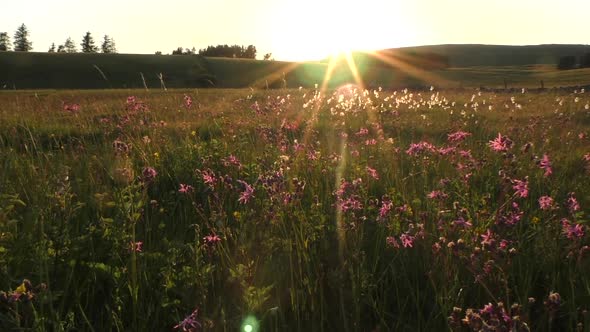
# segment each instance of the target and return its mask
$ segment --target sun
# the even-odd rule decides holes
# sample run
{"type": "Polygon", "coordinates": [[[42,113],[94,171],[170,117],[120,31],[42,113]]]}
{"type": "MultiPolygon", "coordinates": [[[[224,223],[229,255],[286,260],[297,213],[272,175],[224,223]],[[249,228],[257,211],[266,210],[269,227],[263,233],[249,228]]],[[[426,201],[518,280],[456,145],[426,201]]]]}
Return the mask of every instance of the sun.
{"type": "Polygon", "coordinates": [[[338,1],[326,0],[301,0],[297,1],[278,1],[269,10],[269,23],[273,28],[268,31],[272,39],[271,46],[274,54],[278,59],[290,61],[310,61],[319,60],[353,51],[367,51],[400,46],[400,42],[405,42],[411,38],[412,32],[404,29],[405,21],[402,10],[393,7],[394,1],[367,0],[363,2],[343,0],[338,1]]]}

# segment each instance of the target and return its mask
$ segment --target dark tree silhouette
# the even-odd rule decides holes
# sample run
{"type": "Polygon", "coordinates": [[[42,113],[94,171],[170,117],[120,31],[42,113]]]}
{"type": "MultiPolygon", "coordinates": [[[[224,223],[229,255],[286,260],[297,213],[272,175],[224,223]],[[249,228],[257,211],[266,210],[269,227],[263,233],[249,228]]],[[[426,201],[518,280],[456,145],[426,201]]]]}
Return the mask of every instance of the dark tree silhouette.
{"type": "Polygon", "coordinates": [[[103,38],[103,41],[101,45],[101,49],[102,53],[108,54],[109,53],[117,53],[116,45],[115,44],[114,39],[110,37],[107,35],[106,34],[103,38]]]}
{"type": "Polygon", "coordinates": [[[224,45],[210,46],[204,49],[199,50],[199,55],[211,57],[219,57],[240,58],[244,58],[255,59],[257,51],[255,45],[250,45],[246,48],[243,47],[245,46],[235,45],[230,46],[224,43],[224,45]]]}
{"type": "Polygon", "coordinates": [[[172,55],[182,55],[183,53],[183,49],[182,47],[178,47],[177,49],[172,51],[172,55]]]}
{"type": "Polygon", "coordinates": [[[50,53],[54,53],[56,50],[55,43],[52,43],[48,51],[50,53]]]}
{"type": "Polygon", "coordinates": [[[27,52],[33,50],[32,43],[29,39],[29,32],[27,28],[24,23],[20,26],[19,26],[15,33],[14,38],[14,50],[16,51],[20,51],[27,52]]]}
{"type": "Polygon", "coordinates": [[[11,47],[10,37],[9,36],[7,32],[0,32],[0,51],[10,51],[11,47]]]}
{"type": "Polygon", "coordinates": [[[87,32],[84,36],[80,45],[83,53],[96,53],[98,52],[98,48],[95,44],[93,37],[92,37],[90,32],[87,32]]]}
{"type": "Polygon", "coordinates": [[[256,58],[257,51],[255,46],[253,45],[249,45],[243,53],[243,58],[254,59],[256,58]]]}
{"type": "Polygon", "coordinates": [[[76,53],[77,51],[75,44],[71,38],[69,37],[68,37],[63,46],[66,53],[76,53]]]}

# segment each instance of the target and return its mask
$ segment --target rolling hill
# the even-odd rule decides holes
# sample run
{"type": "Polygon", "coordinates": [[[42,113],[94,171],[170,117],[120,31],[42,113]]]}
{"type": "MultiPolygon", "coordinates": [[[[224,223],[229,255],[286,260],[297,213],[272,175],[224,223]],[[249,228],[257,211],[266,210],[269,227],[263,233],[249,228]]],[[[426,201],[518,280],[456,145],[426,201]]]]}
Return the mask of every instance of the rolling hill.
{"type": "Polygon", "coordinates": [[[411,55],[416,54],[434,53],[448,57],[450,66],[455,67],[494,66],[516,66],[540,64],[551,65],[557,64],[560,57],[569,55],[576,56],[581,56],[590,52],[590,45],[572,45],[557,44],[516,46],[502,45],[464,44],[447,44],[445,45],[439,45],[408,47],[383,50],[378,52],[389,52],[394,55],[399,54],[411,55]]]}
{"type": "MultiPolygon", "coordinates": [[[[77,53],[0,52],[0,89],[73,89],[148,88],[152,89],[209,87],[230,88],[253,87],[257,88],[312,87],[316,84],[321,84],[328,67],[327,61],[295,63],[291,62],[205,57],[194,55],[93,54],[77,53]]],[[[411,70],[395,67],[374,65],[367,53],[353,53],[359,67],[362,80],[369,86],[381,86],[387,88],[414,87],[434,85],[441,87],[539,87],[541,80],[545,87],[584,85],[590,84],[590,69],[559,71],[554,68],[560,56],[569,55],[580,56],[590,52],[590,45],[548,45],[526,46],[470,45],[434,45],[383,50],[375,52],[405,61],[423,54],[437,54],[447,58],[450,68],[438,68],[411,70]]],[[[343,60],[332,76],[329,86],[333,87],[354,81],[353,76],[343,60]]]]}

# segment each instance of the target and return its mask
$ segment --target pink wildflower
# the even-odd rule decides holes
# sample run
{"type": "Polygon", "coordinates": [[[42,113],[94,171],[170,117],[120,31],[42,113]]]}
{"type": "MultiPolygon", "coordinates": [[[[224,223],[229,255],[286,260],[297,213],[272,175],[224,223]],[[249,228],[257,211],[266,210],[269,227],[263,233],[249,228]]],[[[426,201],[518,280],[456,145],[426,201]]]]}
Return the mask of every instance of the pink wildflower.
{"type": "Polygon", "coordinates": [[[344,200],[340,201],[338,205],[341,210],[341,211],[345,212],[351,210],[360,210],[364,207],[363,206],[359,199],[358,195],[351,195],[351,196],[344,200]]]}
{"type": "Polygon", "coordinates": [[[528,179],[525,178],[525,180],[520,180],[516,179],[512,180],[513,184],[512,188],[516,191],[516,195],[517,195],[522,198],[526,198],[527,197],[529,192],[528,185],[528,179]]]}
{"type": "Polygon", "coordinates": [[[217,180],[217,179],[214,172],[210,170],[203,170],[205,171],[200,171],[203,182],[209,186],[209,187],[213,188],[217,180]]]}
{"type": "Polygon", "coordinates": [[[564,217],[561,221],[562,225],[562,231],[565,236],[569,239],[573,240],[577,238],[581,238],[584,236],[585,232],[584,226],[581,224],[573,223],[568,220],[564,217]]]}
{"type": "Polygon", "coordinates": [[[80,108],[80,105],[75,103],[70,104],[66,103],[63,103],[63,110],[66,112],[72,113],[76,113],[79,112],[80,108]]]}
{"type": "Polygon", "coordinates": [[[137,100],[138,99],[134,96],[129,96],[126,101],[126,105],[125,108],[127,111],[134,112],[146,112],[148,111],[148,107],[142,102],[137,100]]]}
{"type": "Polygon", "coordinates": [[[545,178],[546,177],[552,174],[553,172],[551,163],[547,154],[544,154],[539,164],[539,167],[545,171],[544,174],[545,178]]]}
{"type": "Polygon", "coordinates": [[[376,169],[372,168],[368,166],[366,167],[367,171],[367,172],[373,179],[378,180],[379,180],[379,175],[376,169]]]}
{"type": "Polygon", "coordinates": [[[488,246],[492,246],[495,242],[494,235],[489,228],[487,230],[485,233],[481,235],[482,241],[481,240],[481,245],[485,247],[488,246]]]}
{"type": "Polygon", "coordinates": [[[412,236],[408,234],[405,233],[400,236],[400,239],[404,248],[411,247],[413,247],[414,242],[415,238],[412,236]]]}
{"type": "Polygon", "coordinates": [[[389,214],[393,206],[393,205],[392,201],[387,198],[383,198],[381,204],[381,206],[379,210],[379,219],[382,220],[386,218],[389,214]]]}
{"type": "Polygon", "coordinates": [[[395,237],[391,236],[390,236],[386,238],[386,244],[394,248],[400,248],[400,246],[395,237]]]}
{"type": "Polygon", "coordinates": [[[489,141],[489,145],[491,149],[498,152],[502,152],[506,151],[511,148],[513,143],[507,136],[503,136],[499,133],[498,132],[498,137],[493,140],[489,141]]]}
{"type": "Polygon", "coordinates": [[[179,188],[178,192],[186,194],[192,192],[194,189],[194,187],[190,185],[184,184],[180,184],[180,190],[179,188]]]}
{"type": "Polygon", "coordinates": [[[467,159],[473,159],[472,152],[471,154],[471,150],[460,150],[459,153],[460,156],[467,159]]]}
{"type": "Polygon", "coordinates": [[[489,302],[486,306],[485,304],[483,309],[480,309],[480,314],[488,314],[490,315],[494,313],[494,306],[490,303],[489,302]]]}
{"type": "Polygon", "coordinates": [[[362,128],[354,135],[360,136],[364,136],[368,134],[369,133],[368,129],[364,128],[362,128]]]}
{"type": "Polygon", "coordinates": [[[463,140],[467,137],[471,135],[471,133],[462,131],[458,131],[450,134],[447,134],[448,140],[450,142],[459,142],[463,140]]]}
{"type": "Polygon", "coordinates": [[[239,203],[243,204],[247,204],[254,195],[254,189],[251,185],[246,182],[241,180],[237,180],[237,182],[241,183],[245,187],[244,191],[242,191],[238,200],[239,203]]]}
{"type": "Polygon", "coordinates": [[[221,238],[217,235],[213,233],[212,234],[205,236],[203,239],[206,246],[211,247],[215,246],[217,243],[221,241],[221,238]]]}
{"type": "Polygon", "coordinates": [[[150,167],[145,167],[142,172],[142,180],[147,183],[148,182],[150,182],[154,180],[158,173],[157,172],[154,168],[150,167]]]}
{"type": "Polygon", "coordinates": [[[502,250],[506,250],[508,247],[509,242],[505,239],[502,239],[500,242],[499,246],[497,247],[502,250]]]}
{"type": "Polygon", "coordinates": [[[142,248],[143,242],[139,241],[137,242],[132,242],[130,243],[131,249],[131,251],[140,252],[142,252],[142,248]]]}
{"type": "Polygon", "coordinates": [[[455,226],[461,226],[459,227],[467,228],[472,227],[472,223],[468,220],[466,220],[462,217],[457,218],[459,219],[453,221],[452,224],[455,226]]]}
{"type": "Polygon", "coordinates": [[[188,95],[184,95],[184,103],[186,108],[191,108],[191,107],[193,103],[193,102],[192,98],[188,95]]]}
{"type": "Polygon", "coordinates": [[[554,199],[549,196],[541,196],[538,201],[539,203],[540,208],[543,210],[548,210],[552,208],[554,203],[554,199]]]}
{"type": "Polygon", "coordinates": [[[365,141],[365,145],[367,146],[371,145],[375,145],[377,144],[377,140],[375,139],[369,139],[365,141]]]}
{"type": "Polygon", "coordinates": [[[576,194],[574,192],[570,192],[567,201],[568,208],[572,213],[577,211],[580,210],[580,206],[577,200],[574,195],[576,194]]]}
{"type": "Polygon", "coordinates": [[[438,190],[435,190],[431,192],[426,196],[430,199],[444,199],[448,197],[448,195],[447,194],[443,192],[438,190]]]}
{"type": "Polygon", "coordinates": [[[414,143],[410,144],[410,146],[406,151],[407,155],[415,156],[421,153],[422,152],[433,152],[436,150],[435,146],[428,142],[424,141],[416,143],[414,143]]]}
{"type": "Polygon", "coordinates": [[[196,332],[202,328],[201,322],[197,321],[198,309],[195,309],[190,315],[186,317],[173,328],[175,329],[179,329],[183,332],[196,332]]]}
{"type": "Polygon", "coordinates": [[[236,166],[240,169],[243,167],[239,159],[235,156],[231,154],[229,156],[223,159],[222,158],[223,165],[227,167],[231,165],[236,166]]]}
{"type": "Polygon", "coordinates": [[[498,222],[501,222],[507,225],[512,226],[516,224],[521,220],[524,213],[520,210],[519,206],[516,202],[512,202],[512,210],[501,216],[498,222]]]}
{"type": "Polygon", "coordinates": [[[444,156],[447,155],[448,155],[456,151],[456,148],[454,147],[442,147],[438,149],[438,153],[444,156]]]}
{"type": "Polygon", "coordinates": [[[315,150],[312,150],[307,152],[307,156],[308,160],[314,161],[318,160],[320,156],[320,152],[315,150]]]}

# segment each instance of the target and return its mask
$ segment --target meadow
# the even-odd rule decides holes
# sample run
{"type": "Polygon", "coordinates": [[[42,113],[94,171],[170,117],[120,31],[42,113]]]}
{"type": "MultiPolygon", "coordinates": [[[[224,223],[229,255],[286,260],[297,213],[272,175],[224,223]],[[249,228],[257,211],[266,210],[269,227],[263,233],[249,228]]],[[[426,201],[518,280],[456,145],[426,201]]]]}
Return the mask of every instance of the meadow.
{"type": "Polygon", "coordinates": [[[224,89],[0,91],[0,331],[548,331],[590,331],[590,237],[588,230],[590,198],[590,98],[589,91],[485,92],[477,90],[365,90],[349,85],[322,93],[316,89],[224,89]]]}
{"type": "MultiPolygon", "coordinates": [[[[207,57],[195,55],[102,54],[80,53],[0,52],[0,90],[47,89],[167,89],[212,87],[221,88],[312,88],[325,77],[329,67],[329,60],[313,62],[295,62],[207,57]]],[[[590,48],[575,45],[555,46],[528,46],[518,47],[475,45],[440,45],[396,50],[392,51],[395,56],[402,54],[401,59],[412,59],[412,52],[436,52],[449,57],[451,68],[427,71],[419,67],[409,66],[402,61],[391,65],[375,65],[375,55],[360,53],[353,54],[361,77],[366,86],[373,89],[380,87],[391,89],[417,88],[422,89],[434,86],[440,88],[552,88],[590,85],[590,68],[567,70],[556,70],[556,64],[561,55],[590,53],[590,48]]],[[[334,89],[346,83],[355,82],[354,76],[344,59],[339,59],[327,87],[334,89]]]]}

